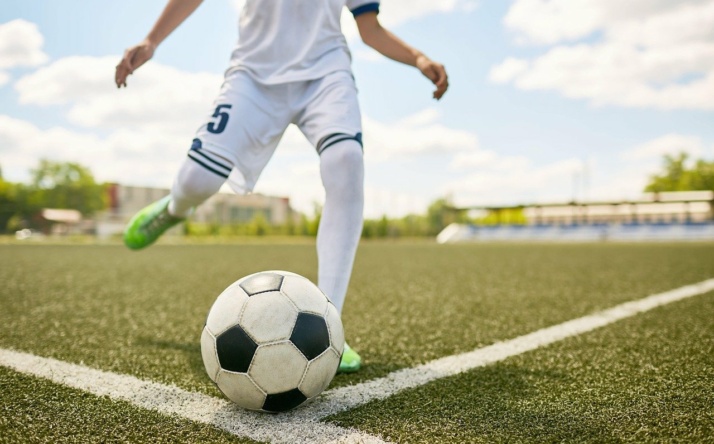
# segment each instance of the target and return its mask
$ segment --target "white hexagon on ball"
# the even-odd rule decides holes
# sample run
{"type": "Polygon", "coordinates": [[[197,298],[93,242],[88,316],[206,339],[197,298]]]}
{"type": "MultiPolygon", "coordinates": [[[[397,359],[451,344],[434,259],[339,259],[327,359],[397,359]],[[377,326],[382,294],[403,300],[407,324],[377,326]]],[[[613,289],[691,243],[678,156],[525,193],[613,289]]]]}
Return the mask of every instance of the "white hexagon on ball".
{"type": "Polygon", "coordinates": [[[211,333],[216,336],[238,323],[239,318],[244,305],[247,301],[248,297],[244,291],[238,285],[234,284],[230,286],[219,295],[209,312],[206,322],[206,326],[211,333]]]}
{"type": "Polygon", "coordinates": [[[201,337],[201,352],[204,365],[206,371],[212,381],[216,382],[216,377],[220,369],[220,364],[216,352],[215,338],[212,335],[207,328],[204,328],[201,337]]]}
{"type": "Polygon", "coordinates": [[[296,306],[302,312],[307,312],[321,315],[325,312],[328,302],[327,297],[309,280],[300,276],[294,275],[285,277],[280,291],[285,294],[296,306]]]}
{"type": "Polygon", "coordinates": [[[254,410],[261,410],[266,398],[266,394],[258,388],[248,375],[241,373],[236,373],[222,370],[217,374],[216,383],[221,391],[232,401],[244,408],[254,410]]]}
{"type": "Polygon", "coordinates": [[[297,348],[289,341],[259,346],[255,354],[248,373],[258,386],[269,394],[285,392],[296,388],[300,383],[308,364],[307,360],[297,348]]]}
{"type": "Polygon", "coordinates": [[[322,354],[310,362],[304,377],[298,388],[306,397],[311,398],[322,392],[330,383],[336,373],[340,360],[340,356],[332,349],[328,349],[322,354]]]}
{"type": "Polygon", "coordinates": [[[293,305],[283,293],[275,291],[252,295],[247,301],[239,322],[244,330],[259,344],[284,340],[289,338],[298,313],[293,305]]]}
{"type": "Polygon", "coordinates": [[[340,315],[335,306],[331,302],[328,306],[324,315],[327,325],[332,345],[338,354],[342,354],[344,347],[345,339],[343,326],[340,315]]]}

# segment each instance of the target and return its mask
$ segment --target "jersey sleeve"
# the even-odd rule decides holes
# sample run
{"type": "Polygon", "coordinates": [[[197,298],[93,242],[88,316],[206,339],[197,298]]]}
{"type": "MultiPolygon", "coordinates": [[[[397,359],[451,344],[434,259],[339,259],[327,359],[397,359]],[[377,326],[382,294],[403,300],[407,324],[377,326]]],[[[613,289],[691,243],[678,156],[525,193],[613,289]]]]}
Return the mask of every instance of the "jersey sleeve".
{"type": "Polygon", "coordinates": [[[375,0],[347,0],[346,5],[347,7],[353,15],[355,17],[368,12],[374,12],[379,13],[380,2],[375,0]]]}

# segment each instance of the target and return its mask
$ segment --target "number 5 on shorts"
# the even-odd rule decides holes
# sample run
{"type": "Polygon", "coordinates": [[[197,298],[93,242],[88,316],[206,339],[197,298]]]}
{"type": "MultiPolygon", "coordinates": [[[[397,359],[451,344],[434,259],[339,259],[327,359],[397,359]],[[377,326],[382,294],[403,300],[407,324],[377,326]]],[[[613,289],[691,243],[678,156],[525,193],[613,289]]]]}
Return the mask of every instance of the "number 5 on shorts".
{"type": "Polygon", "coordinates": [[[230,115],[223,109],[231,109],[233,105],[227,104],[221,104],[216,107],[215,111],[211,117],[218,118],[218,121],[214,122],[210,122],[207,126],[207,130],[212,133],[218,134],[224,131],[228,121],[230,115]]]}

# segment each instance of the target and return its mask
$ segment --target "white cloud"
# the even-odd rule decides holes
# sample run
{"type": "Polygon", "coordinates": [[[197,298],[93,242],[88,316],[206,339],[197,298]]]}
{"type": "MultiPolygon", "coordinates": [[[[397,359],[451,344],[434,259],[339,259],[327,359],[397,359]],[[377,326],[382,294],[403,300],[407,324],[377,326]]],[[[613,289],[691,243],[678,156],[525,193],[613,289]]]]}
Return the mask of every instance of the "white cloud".
{"type": "Polygon", "coordinates": [[[396,159],[408,159],[418,155],[441,154],[472,150],[478,149],[478,138],[474,133],[467,131],[450,128],[438,122],[441,113],[434,109],[427,109],[393,123],[385,123],[377,121],[366,116],[363,117],[367,158],[374,161],[386,161],[396,159]]]}
{"type": "Polygon", "coordinates": [[[168,135],[137,131],[117,131],[104,138],[90,132],[78,132],[59,127],[42,129],[29,122],[7,116],[0,115],[0,155],[4,174],[9,181],[27,181],[29,169],[34,168],[40,158],[46,158],[51,160],[76,162],[89,167],[98,180],[166,187],[170,186],[170,181],[187,149],[185,140],[168,135]]]}
{"type": "Polygon", "coordinates": [[[390,0],[381,3],[380,8],[380,22],[386,26],[391,27],[395,27],[409,21],[421,18],[427,16],[440,13],[450,13],[456,11],[471,11],[477,6],[477,2],[473,0],[442,0],[438,1],[428,0],[390,0]]]}
{"type": "Polygon", "coordinates": [[[518,157],[508,157],[500,158],[496,157],[493,161],[473,169],[469,174],[446,183],[442,188],[442,193],[454,195],[456,205],[463,206],[521,204],[536,201],[563,201],[571,199],[573,195],[573,175],[582,173],[584,166],[582,160],[573,158],[560,160],[546,165],[536,166],[529,159],[518,157]]]}
{"type": "Polygon", "coordinates": [[[48,57],[42,50],[44,38],[35,24],[21,19],[17,19],[6,23],[0,24],[0,86],[9,82],[11,76],[2,70],[18,67],[32,67],[40,65],[47,61],[48,57]]]}
{"type": "MultiPolygon", "coordinates": [[[[659,20],[672,21],[673,16],[692,15],[702,4],[706,6],[709,0],[629,0],[625,2],[618,0],[515,0],[504,19],[504,24],[526,42],[540,44],[554,44],[559,42],[576,40],[590,35],[599,30],[606,30],[639,27],[659,20]]],[[[684,28],[669,29],[676,34],[693,32],[684,28]]],[[[711,29],[694,31],[696,33],[711,33],[711,29]]],[[[684,25],[691,24],[690,19],[684,19],[684,25]]],[[[659,36],[669,39],[673,36],[659,36]]]]}
{"type": "Polygon", "coordinates": [[[592,104],[663,109],[714,109],[714,0],[635,0],[625,3],[613,0],[516,0],[503,21],[521,42],[556,45],[533,59],[509,58],[491,69],[490,78],[494,83],[511,83],[522,90],[553,90],[570,98],[590,100],[592,104]],[[595,38],[595,42],[569,43],[586,37],[595,38]],[[596,39],[595,32],[602,34],[596,39]]]}
{"type": "Polygon", "coordinates": [[[17,19],[0,25],[0,69],[12,68],[22,66],[37,66],[46,62],[49,58],[41,49],[44,42],[44,38],[35,24],[21,19],[17,19]]]}
{"type": "Polygon", "coordinates": [[[531,41],[538,43],[554,43],[564,40],[578,38],[588,34],[596,29],[602,20],[600,11],[597,2],[586,0],[553,1],[533,0],[518,0],[512,5],[503,21],[509,29],[516,30],[531,41]]]}
{"type": "Polygon", "coordinates": [[[209,73],[189,73],[151,61],[128,80],[129,88],[118,90],[113,82],[115,66],[120,57],[82,57],[76,56],[61,59],[22,78],[15,84],[21,104],[46,105],[70,105],[68,117],[71,122],[85,127],[106,129],[129,128],[191,135],[209,113],[210,101],[217,94],[223,76],[209,73]]]}
{"type": "MultiPolygon", "coordinates": [[[[474,0],[442,0],[438,1],[428,0],[391,0],[380,4],[379,20],[386,28],[394,28],[404,23],[434,14],[443,13],[448,13],[456,11],[470,11],[477,7],[478,2],[474,0]]],[[[358,36],[358,31],[354,20],[351,13],[345,9],[342,14],[341,19],[342,30],[348,40],[352,40],[358,36]]]]}
{"type": "Polygon", "coordinates": [[[668,134],[655,139],[635,147],[622,153],[622,159],[628,161],[645,161],[656,160],[659,162],[664,155],[675,155],[681,152],[685,152],[695,157],[701,156],[705,152],[704,144],[701,138],[693,136],[687,136],[679,134],[668,134]]]}
{"type": "Polygon", "coordinates": [[[669,154],[688,153],[691,157],[691,161],[700,158],[710,159],[714,152],[714,146],[707,146],[701,137],[670,133],[642,143],[622,152],[618,162],[608,162],[598,166],[600,173],[593,178],[592,197],[603,200],[632,199],[640,197],[651,176],[662,172],[662,156],[669,154]]]}
{"type": "Polygon", "coordinates": [[[451,162],[450,167],[452,170],[461,171],[485,170],[497,172],[500,171],[521,170],[527,167],[530,161],[524,156],[501,156],[494,151],[486,150],[478,150],[476,151],[468,151],[456,153],[451,162]]]}
{"type": "Polygon", "coordinates": [[[529,61],[526,60],[509,57],[500,64],[492,69],[489,76],[491,81],[498,83],[507,83],[511,81],[527,71],[529,68],[529,61]]]}

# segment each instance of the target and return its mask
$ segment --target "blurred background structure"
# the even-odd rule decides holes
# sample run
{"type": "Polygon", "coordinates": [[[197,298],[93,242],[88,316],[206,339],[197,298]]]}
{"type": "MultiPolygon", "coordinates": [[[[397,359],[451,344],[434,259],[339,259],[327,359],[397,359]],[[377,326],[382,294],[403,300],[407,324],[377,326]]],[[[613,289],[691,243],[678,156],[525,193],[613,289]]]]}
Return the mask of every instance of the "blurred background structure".
{"type": "MultiPolygon", "coordinates": [[[[272,226],[281,226],[286,224],[297,216],[290,206],[289,198],[269,196],[259,194],[239,195],[231,193],[217,193],[196,209],[190,220],[194,223],[221,226],[229,226],[239,224],[247,224],[260,219],[266,224],[272,226]]],[[[98,236],[104,238],[122,233],[129,219],[141,209],[153,202],[169,194],[170,190],[158,188],[128,186],[119,184],[107,184],[108,202],[108,208],[94,217],[95,224],[93,232],[98,236]]],[[[168,234],[178,234],[183,233],[182,226],[177,226],[168,234]]]]}
{"type": "Polygon", "coordinates": [[[453,223],[446,227],[436,238],[439,243],[478,241],[657,241],[714,240],[714,191],[685,191],[679,192],[648,193],[636,201],[593,202],[575,202],[527,205],[507,207],[491,207],[460,209],[455,211],[479,211],[496,220],[495,224],[486,225],[453,223]],[[521,223],[513,223],[510,219],[514,213],[522,216],[521,223]]]}

